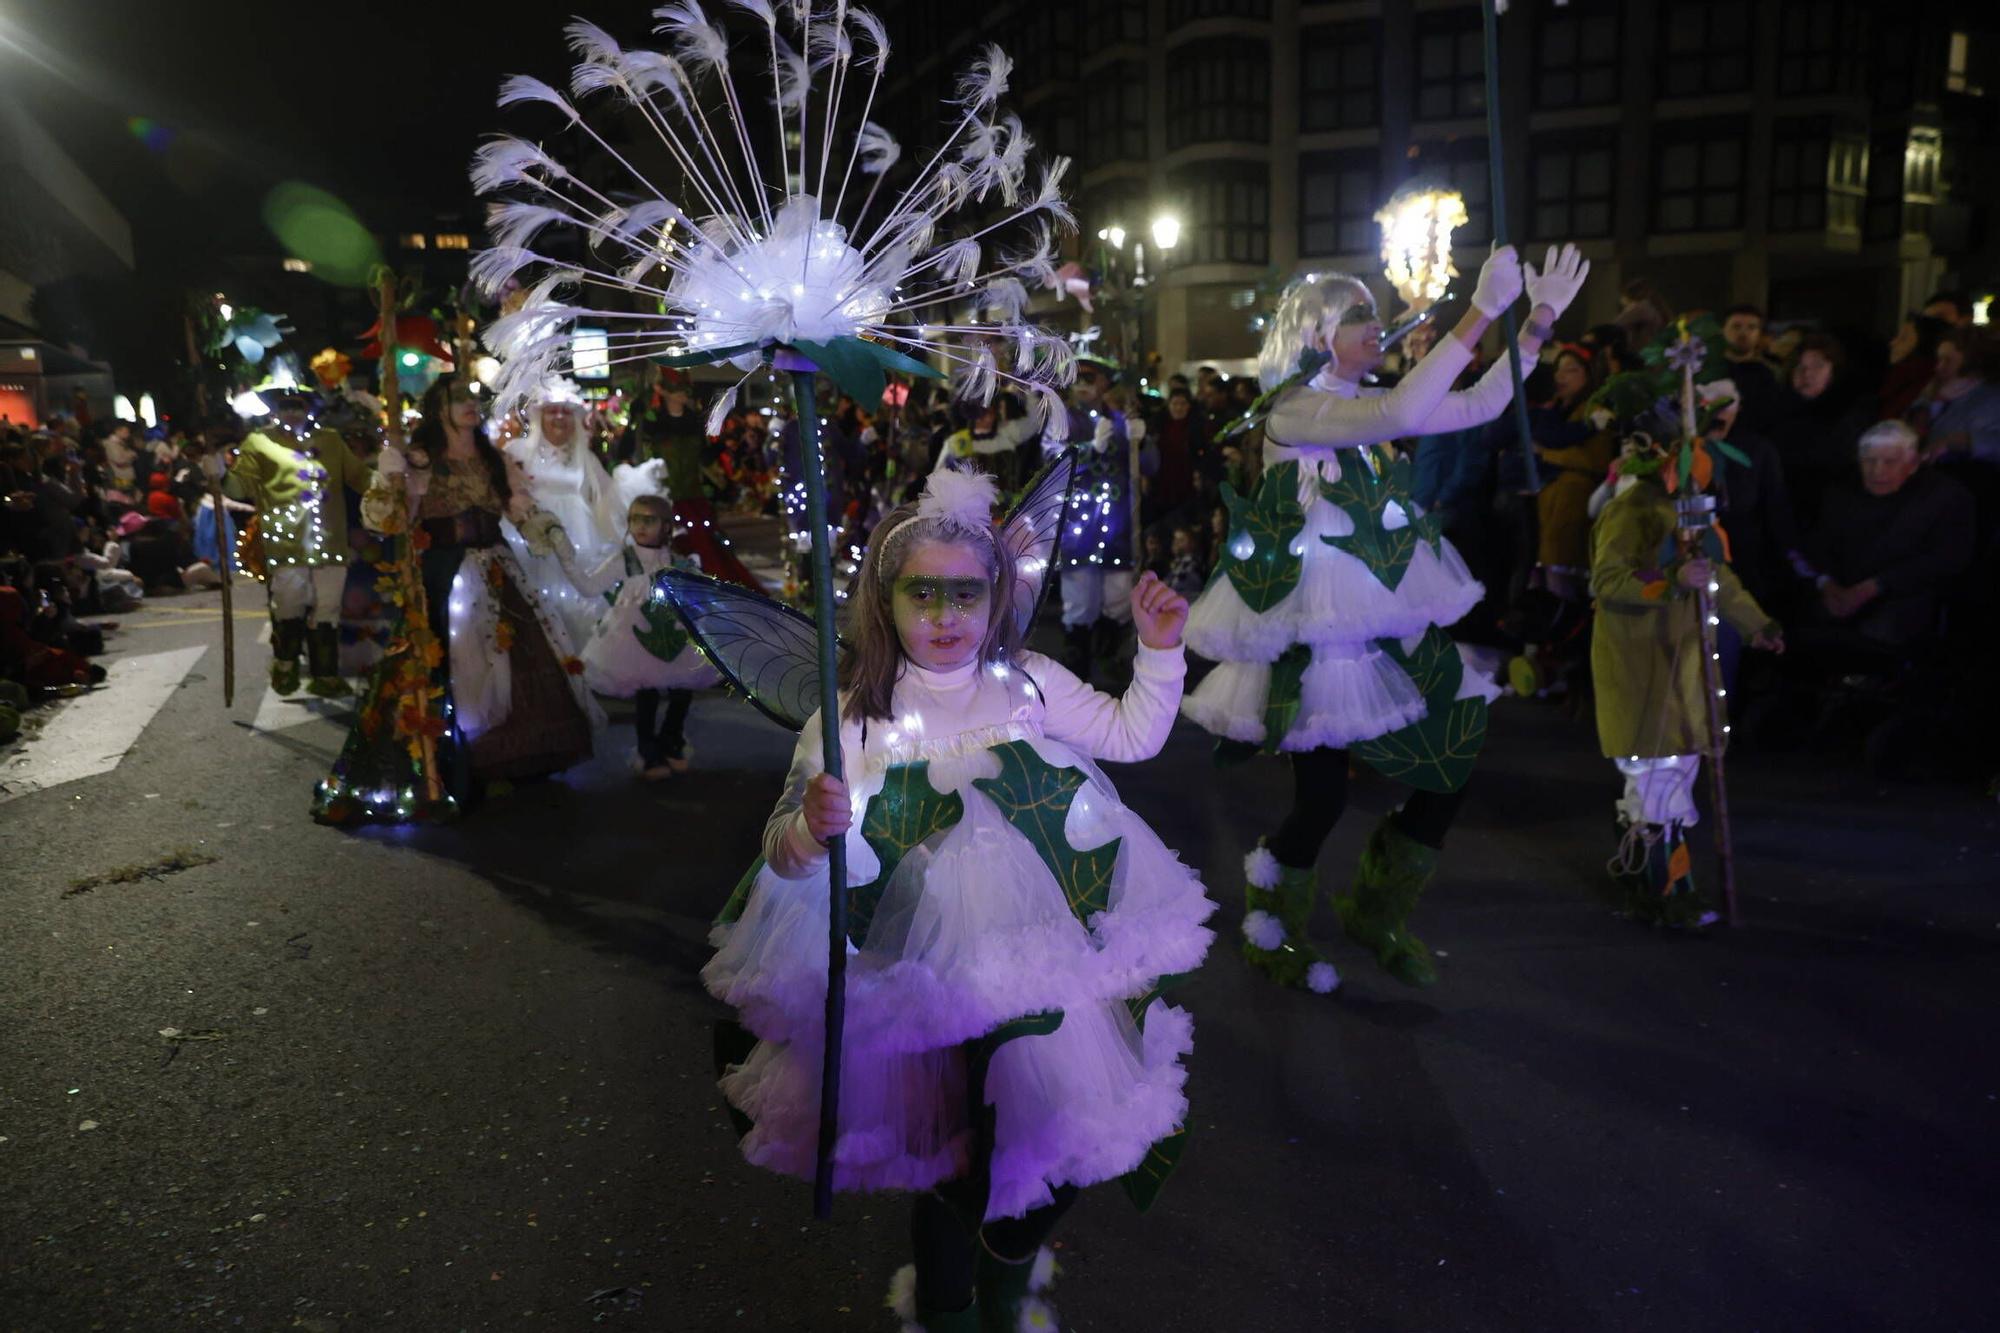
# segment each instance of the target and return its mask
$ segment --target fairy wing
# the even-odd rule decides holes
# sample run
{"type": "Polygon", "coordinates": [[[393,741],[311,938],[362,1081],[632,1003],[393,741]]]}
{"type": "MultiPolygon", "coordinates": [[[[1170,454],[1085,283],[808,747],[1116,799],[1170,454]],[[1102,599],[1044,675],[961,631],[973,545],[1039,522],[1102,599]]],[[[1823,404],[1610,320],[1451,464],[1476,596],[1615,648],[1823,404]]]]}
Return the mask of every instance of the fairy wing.
{"type": "Polygon", "coordinates": [[[1001,539],[1013,557],[1015,572],[1014,602],[1019,631],[1025,639],[1047,590],[1062,520],[1074,482],[1076,450],[1069,447],[1056,456],[1038,473],[1002,525],[1001,539]]]}
{"type": "Polygon", "coordinates": [[[794,609],[737,585],[685,570],[668,569],[655,579],[655,593],[671,601],[703,654],[759,711],[792,731],[800,731],[822,700],[815,620],[794,609]]]}

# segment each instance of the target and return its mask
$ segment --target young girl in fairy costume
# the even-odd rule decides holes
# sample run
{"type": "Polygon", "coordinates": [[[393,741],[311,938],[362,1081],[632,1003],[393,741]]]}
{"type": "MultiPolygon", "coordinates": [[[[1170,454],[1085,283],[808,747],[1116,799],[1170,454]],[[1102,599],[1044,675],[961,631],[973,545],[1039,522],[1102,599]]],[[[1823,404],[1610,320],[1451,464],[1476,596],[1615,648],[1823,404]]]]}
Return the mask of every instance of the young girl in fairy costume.
{"type": "Polygon", "coordinates": [[[837,1190],[912,1190],[915,1263],[898,1274],[891,1301],[911,1330],[1011,1330],[1049,1317],[1037,1292],[1049,1279],[1045,1241],[1081,1186],[1158,1170],[1187,1113],[1180,1059],[1191,1047],[1191,1020],[1156,997],[1161,980],[1197,967],[1212,937],[1202,923],[1213,909],[1195,876],[1119,798],[1093,761],[1133,762],[1156,755],[1169,734],[1182,690],[1185,601],[1149,575],[1130,594],[1140,643],[1131,687],[1117,699],[1018,644],[1054,546],[1026,558],[990,518],[997,491],[990,477],[948,469],[932,476],[919,503],[892,511],[876,530],[854,592],[840,673],[844,783],[823,772],[818,716],[807,722],[739,916],[718,926],[704,981],[760,1041],[720,1082],[729,1101],[753,1123],[742,1147],[750,1161],[797,1177],[813,1175],[827,971],[828,840],[846,839],[851,940],[834,1183],[837,1190]]]}
{"type": "Polygon", "coordinates": [[[594,693],[634,699],[637,743],[633,770],[646,781],[658,781],[688,770],[685,722],[695,690],[719,684],[719,675],[695,647],[669,604],[654,591],[653,579],[668,566],[694,567],[694,561],[672,551],[673,505],[665,494],[634,495],[627,513],[627,540],[588,570],[579,567],[575,549],[564,539],[557,542],[557,554],[569,582],[583,597],[613,596],[612,606],[594,628],[581,654],[585,683],[594,693]]]}

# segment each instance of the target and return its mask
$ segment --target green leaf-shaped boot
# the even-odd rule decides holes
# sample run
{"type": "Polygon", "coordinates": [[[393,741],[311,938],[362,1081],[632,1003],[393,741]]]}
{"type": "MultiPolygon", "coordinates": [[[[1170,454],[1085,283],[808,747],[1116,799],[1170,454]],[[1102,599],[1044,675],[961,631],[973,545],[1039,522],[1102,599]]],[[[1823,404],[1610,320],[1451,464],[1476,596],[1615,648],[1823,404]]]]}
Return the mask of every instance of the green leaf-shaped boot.
{"type": "Polygon", "coordinates": [[[1282,985],[1326,994],[1338,986],[1339,978],[1333,967],[1308,940],[1307,927],[1317,892],[1317,869],[1288,867],[1279,862],[1262,844],[1245,857],[1245,911],[1242,953],[1255,969],[1282,985]]]}
{"type": "Polygon", "coordinates": [[[1356,870],[1352,893],[1334,896],[1333,904],[1348,938],[1372,950],[1385,970],[1402,982],[1419,987],[1432,985],[1438,979],[1429,949],[1407,929],[1406,920],[1435,871],[1437,851],[1403,834],[1385,817],[1372,832],[1356,870]]]}

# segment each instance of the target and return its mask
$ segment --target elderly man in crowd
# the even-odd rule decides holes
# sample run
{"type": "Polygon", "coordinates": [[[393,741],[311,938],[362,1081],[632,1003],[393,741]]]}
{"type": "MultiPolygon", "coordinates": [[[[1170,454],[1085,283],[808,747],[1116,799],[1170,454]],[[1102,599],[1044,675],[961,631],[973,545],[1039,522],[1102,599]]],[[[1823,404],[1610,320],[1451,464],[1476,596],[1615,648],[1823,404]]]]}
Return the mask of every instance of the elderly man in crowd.
{"type": "Polygon", "coordinates": [[[1972,497],[1961,485],[1931,468],[1921,468],[1916,432],[1902,422],[1886,421],[1865,430],[1858,444],[1861,484],[1831,491],[1811,544],[1820,603],[1829,622],[1819,637],[1827,648],[1903,649],[1931,630],[1948,581],[1967,567],[1973,555],[1975,520],[1972,497]]]}

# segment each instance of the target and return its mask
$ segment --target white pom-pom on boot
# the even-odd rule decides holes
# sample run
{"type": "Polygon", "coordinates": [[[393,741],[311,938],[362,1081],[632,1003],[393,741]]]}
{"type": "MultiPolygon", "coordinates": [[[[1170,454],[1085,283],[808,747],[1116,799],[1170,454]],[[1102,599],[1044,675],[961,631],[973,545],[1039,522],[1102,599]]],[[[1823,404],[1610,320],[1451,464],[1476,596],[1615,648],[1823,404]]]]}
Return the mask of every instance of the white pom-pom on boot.
{"type": "Polygon", "coordinates": [[[916,1320],[916,1270],[914,1264],[902,1266],[893,1276],[884,1304],[901,1320],[900,1333],[924,1333],[916,1320]]]}
{"type": "Polygon", "coordinates": [[[1283,923],[1273,914],[1260,910],[1253,910],[1245,914],[1242,923],[1242,930],[1245,937],[1258,948],[1270,951],[1276,950],[1284,944],[1287,932],[1283,923]]]}
{"type": "Polygon", "coordinates": [[[1305,979],[1307,987],[1315,993],[1324,994],[1330,993],[1339,987],[1341,980],[1335,968],[1328,962],[1321,961],[1311,964],[1307,970],[1305,979]]]}
{"type": "Polygon", "coordinates": [[[1244,857],[1244,872],[1247,882],[1251,887],[1267,891],[1276,887],[1279,881],[1280,866],[1273,854],[1261,843],[1244,857]]]}

